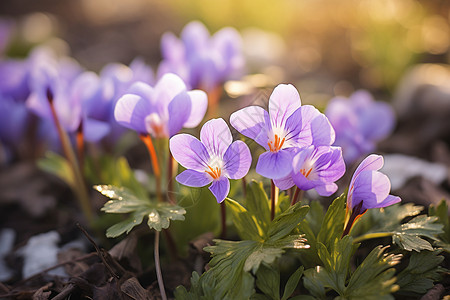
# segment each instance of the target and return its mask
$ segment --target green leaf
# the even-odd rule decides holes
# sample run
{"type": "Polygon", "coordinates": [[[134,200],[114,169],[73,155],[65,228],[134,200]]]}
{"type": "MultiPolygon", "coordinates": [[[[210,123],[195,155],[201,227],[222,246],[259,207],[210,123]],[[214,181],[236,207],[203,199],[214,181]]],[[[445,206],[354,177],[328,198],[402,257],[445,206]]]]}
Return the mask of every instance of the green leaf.
{"type": "Polygon", "coordinates": [[[429,215],[438,217],[439,221],[439,223],[443,224],[443,233],[439,235],[439,239],[440,238],[442,242],[437,245],[442,246],[445,248],[450,248],[450,217],[448,214],[448,207],[446,199],[442,199],[438,205],[430,205],[429,210],[429,215]]]}
{"type": "Polygon", "coordinates": [[[286,300],[290,297],[297,287],[300,279],[303,274],[304,268],[302,265],[300,268],[299,268],[291,275],[286,284],[283,295],[281,299],[282,300],[286,300]]]}
{"type": "Polygon", "coordinates": [[[150,229],[154,229],[158,231],[168,228],[170,224],[170,220],[184,220],[185,209],[177,205],[166,202],[159,202],[151,201],[146,198],[139,198],[129,189],[122,187],[117,187],[110,185],[98,185],[93,187],[101,193],[110,199],[101,210],[110,213],[132,213],[131,217],[110,227],[107,231],[107,237],[116,237],[124,233],[128,234],[133,227],[142,223],[144,216],[148,218],[147,224],[150,229]]]}
{"type": "Polygon", "coordinates": [[[242,240],[250,240],[261,241],[264,237],[264,231],[259,225],[257,221],[257,217],[249,213],[247,209],[237,202],[231,199],[226,198],[225,202],[227,206],[230,210],[232,215],[233,222],[242,240]]]}
{"type": "Polygon", "coordinates": [[[38,160],[37,163],[38,167],[43,170],[54,175],[62,180],[72,188],[76,188],[75,180],[73,172],[67,159],[55,153],[51,152],[46,152],[45,157],[38,160]]]}
{"type": "Polygon", "coordinates": [[[280,247],[272,247],[264,246],[262,243],[261,246],[254,250],[248,257],[245,261],[243,270],[247,272],[251,271],[255,274],[258,269],[263,262],[268,264],[272,263],[284,253],[284,250],[280,247]]]}
{"type": "Polygon", "coordinates": [[[439,280],[443,269],[439,265],[444,261],[444,256],[440,255],[441,251],[422,251],[420,252],[412,252],[411,255],[408,266],[397,275],[397,283],[400,287],[399,293],[403,294],[408,293],[412,293],[423,294],[434,285],[434,282],[439,280]]]}
{"type": "Polygon", "coordinates": [[[262,182],[256,182],[254,180],[247,185],[247,193],[246,197],[245,206],[250,214],[254,216],[254,220],[258,225],[262,232],[266,232],[269,224],[271,222],[270,217],[270,213],[269,200],[263,188],[262,182]]]}
{"type": "Polygon", "coordinates": [[[301,222],[304,218],[308,212],[310,206],[301,205],[301,203],[297,203],[276,217],[270,224],[268,228],[267,234],[269,243],[283,238],[292,232],[294,228],[298,227],[301,222]]]}
{"type": "Polygon", "coordinates": [[[256,285],[269,299],[276,300],[280,299],[279,293],[280,287],[280,275],[278,271],[271,267],[263,263],[258,270],[256,274],[256,285]]]}
{"type": "Polygon", "coordinates": [[[343,194],[335,199],[328,209],[323,219],[322,225],[319,232],[317,236],[317,241],[324,244],[328,248],[334,243],[336,239],[340,239],[342,235],[344,229],[345,213],[345,208],[346,196],[347,195],[343,194]]]}
{"type": "Polygon", "coordinates": [[[360,219],[359,224],[364,223],[368,226],[373,226],[363,234],[360,233],[365,231],[360,227],[356,230],[360,235],[354,239],[358,242],[366,239],[391,236],[394,243],[404,250],[411,251],[417,251],[426,250],[433,251],[433,247],[430,242],[423,238],[424,237],[436,241],[438,240],[438,235],[442,233],[443,225],[435,222],[439,219],[434,216],[429,217],[425,215],[420,215],[415,217],[408,222],[403,224],[399,223],[406,217],[416,216],[423,208],[412,204],[406,204],[404,205],[396,205],[378,210],[374,209],[369,211],[368,217],[364,216],[360,219]]]}
{"type": "Polygon", "coordinates": [[[246,259],[261,245],[258,242],[250,240],[238,241],[239,242],[219,240],[213,240],[216,244],[213,246],[205,247],[204,250],[211,253],[212,258],[209,264],[211,266],[210,270],[202,276],[213,277],[219,284],[216,285],[215,292],[220,299],[248,299],[254,292],[254,278],[247,272],[243,271],[246,259]]]}
{"type": "Polygon", "coordinates": [[[412,220],[405,224],[400,225],[397,229],[393,231],[393,237],[392,235],[393,242],[399,246],[403,249],[409,251],[415,250],[416,251],[427,250],[432,251],[434,250],[431,244],[426,240],[420,237],[426,237],[433,240],[437,240],[437,235],[442,233],[443,224],[435,223],[438,219],[437,217],[429,217],[425,215],[421,215],[412,219],[412,220]]]}
{"type": "Polygon", "coordinates": [[[345,296],[350,298],[361,299],[377,299],[388,296],[392,298],[389,294],[398,290],[398,285],[394,284],[396,280],[394,276],[396,270],[392,267],[400,262],[401,255],[388,254],[384,254],[384,252],[387,247],[378,246],[372,250],[363,262],[358,267],[352,275],[348,284],[345,290],[345,296]]]}
{"type": "Polygon", "coordinates": [[[394,299],[390,294],[398,289],[394,276],[395,270],[391,267],[399,262],[401,255],[387,255],[383,254],[385,249],[380,246],[375,248],[371,252],[358,267],[347,282],[347,278],[349,273],[350,259],[355,249],[358,245],[353,245],[353,240],[350,236],[346,236],[331,246],[332,250],[330,253],[324,244],[319,244],[319,255],[323,262],[323,266],[319,266],[315,268],[309,269],[304,272],[304,285],[310,292],[314,296],[321,299],[325,299],[327,291],[330,288],[336,292],[344,299],[394,299]]]}

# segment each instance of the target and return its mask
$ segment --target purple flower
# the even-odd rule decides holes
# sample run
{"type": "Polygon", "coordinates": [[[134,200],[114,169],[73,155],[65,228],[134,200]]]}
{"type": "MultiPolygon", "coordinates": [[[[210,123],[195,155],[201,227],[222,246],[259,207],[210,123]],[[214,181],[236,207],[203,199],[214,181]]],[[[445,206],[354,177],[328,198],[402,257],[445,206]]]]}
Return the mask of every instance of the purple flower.
{"type": "Polygon", "coordinates": [[[347,200],[347,208],[353,210],[358,210],[358,215],[363,213],[368,209],[385,207],[397,203],[401,201],[400,197],[389,195],[391,185],[388,177],[384,174],[378,171],[378,170],[382,168],[384,161],[383,157],[379,155],[371,154],[360,163],[351,180],[347,200]]]}
{"type": "Polygon", "coordinates": [[[297,150],[298,152],[293,159],[293,168],[291,174],[282,179],[274,180],[275,185],[284,190],[291,188],[295,184],[299,189],[304,190],[316,189],[320,196],[329,196],[337,190],[337,186],[334,182],[341,178],[345,172],[345,164],[342,155],[341,147],[321,146],[315,146],[311,145],[302,149],[297,150]]]}
{"type": "Polygon", "coordinates": [[[161,48],[163,59],[158,70],[158,74],[160,75],[170,72],[179,75],[191,88],[199,88],[210,91],[227,80],[236,78],[242,75],[244,67],[244,60],[242,52],[242,41],[240,35],[235,29],[229,27],[221,29],[211,37],[206,27],[197,20],[186,25],[181,34],[181,40],[177,39],[172,33],[165,33],[161,40],[161,48]]]}
{"type": "Polygon", "coordinates": [[[138,82],[131,86],[127,93],[118,100],[115,108],[114,115],[117,122],[123,126],[134,130],[141,134],[149,134],[156,138],[170,137],[179,132],[183,127],[190,128],[196,127],[200,123],[203,118],[207,108],[207,98],[205,93],[199,90],[187,91],[184,83],[177,75],[169,73],[163,76],[156,84],[154,88],[142,82],[138,82]]]}
{"type": "Polygon", "coordinates": [[[3,97],[0,93],[0,141],[7,146],[17,146],[22,138],[24,137],[25,131],[28,124],[29,113],[23,102],[16,101],[11,98],[3,97]]]}
{"type": "Polygon", "coordinates": [[[219,203],[223,201],[229,192],[230,186],[229,179],[239,179],[243,177],[247,174],[251,164],[251,156],[249,148],[244,142],[240,141],[232,142],[232,136],[227,124],[222,118],[209,120],[203,126],[200,133],[200,141],[196,138],[187,134],[180,134],[173,136],[170,140],[170,150],[173,156],[181,165],[187,169],[178,175],[175,179],[181,184],[193,187],[201,187],[213,182],[209,188],[219,203]]]}
{"type": "Polygon", "coordinates": [[[268,151],[260,155],[256,168],[257,173],[268,178],[275,179],[283,178],[289,175],[292,170],[292,160],[296,152],[295,148],[303,148],[311,145],[322,146],[320,145],[330,146],[334,141],[334,131],[326,117],[311,105],[301,106],[301,102],[300,97],[295,87],[289,84],[280,84],[274,90],[269,99],[269,112],[258,106],[252,106],[244,108],[232,114],[230,118],[231,125],[242,134],[254,140],[268,151]]]}
{"type": "Polygon", "coordinates": [[[361,90],[353,93],[349,99],[341,97],[336,97],[331,100],[325,112],[336,132],[336,140],[335,145],[343,147],[344,160],[348,163],[353,162],[363,155],[372,152],[375,148],[375,143],[388,135],[395,124],[395,118],[394,113],[389,104],[378,101],[374,101],[371,95],[366,91],[361,90]]]}

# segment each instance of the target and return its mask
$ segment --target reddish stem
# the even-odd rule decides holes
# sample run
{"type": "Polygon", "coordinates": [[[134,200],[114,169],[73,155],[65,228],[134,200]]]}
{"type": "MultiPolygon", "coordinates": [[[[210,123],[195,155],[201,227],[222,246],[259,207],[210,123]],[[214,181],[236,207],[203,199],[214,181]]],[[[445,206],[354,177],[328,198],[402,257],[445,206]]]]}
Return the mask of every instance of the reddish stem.
{"type": "Polygon", "coordinates": [[[156,192],[158,201],[162,202],[161,179],[161,174],[157,157],[156,153],[151,137],[147,134],[140,134],[139,136],[140,138],[146,146],[148,150],[151,160],[156,182],[156,192]]]}
{"type": "Polygon", "coordinates": [[[301,189],[297,187],[295,191],[293,198],[292,196],[291,206],[295,204],[302,199],[304,194],[304,190],[301,190],[301,189]]]}

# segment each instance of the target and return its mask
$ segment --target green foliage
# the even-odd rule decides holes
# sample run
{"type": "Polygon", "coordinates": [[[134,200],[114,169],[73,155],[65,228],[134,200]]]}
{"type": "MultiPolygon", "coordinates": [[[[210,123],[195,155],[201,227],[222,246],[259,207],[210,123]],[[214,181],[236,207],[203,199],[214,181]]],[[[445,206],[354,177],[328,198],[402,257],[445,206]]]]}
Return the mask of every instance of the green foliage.
{"type": "Polygon", "coordinates": [[[37,163],[38,167],[43,170],[54,175],[59,178],[67,184],[72,188],[76,188],[75,180],[74,175],[69,162],[66,158],[55,153],[51,152],[47,152],[44,158],[39,159],[37,163]]]}
{"type": "Polygon", "coordinates": [[[331,252],[321,243],[319,243],[319,255],[323,266],[320,266],[306,270],[304,274],[304,285],[311,293],[315,298],[324,299],[329,289],[331,289],[338,293],[344,299],[393,299],[389,294],[399,288],[395,284],[394,272],[396,270],[391,267],[399,262],[400,256],[383,254],[385,248],[379,246],[372,250],[371,252],[348,279],[348,274],[350,274],[350,259],[353,253],[359,245],[353,244],[353,240],[350,236],[346,236],[339,240],[335,241],[334,245],[330,245],[331,252]]]}
{"type": "Polygon", "coordinates": [[[201,276],[197,285],[202,287],[188,292],[180,288],[177,299],[189,299],[187,295],[194,295],[200,298],[206,295],[205,287],[210,286],[214,291],[214,299],[247,299],[254,294],[254,278],[250,272],[257,275],[259,268],[263,265],[270,265],[284,253],[284,249],[289,248],[299,249],[307,247],[301,235],[292,233],[306,215],[309,208],[299,203],[291,207],[279,215],[271,222],[266,218],[258,222],[258,214],[266,215],[265,209],[270,208],[254,203],[260,200],[259,197],[267,199],[261,185],[251,182],[247,191],[246,208],[234,200],[226,199],[226,204],[233,216],[233,221],[239,233],[248,238],[241,241],[234,241],[214,240],[215,245],[206,247],[205,251],[210,252],[212,257],[209,263],[211,268],[201,276]]]}
{"type": "Polygon", "coordinates": [[[448,212],[448,207],[446,199],[442,199],[440,203],[436,206],[434,205],[430,205],[429,210],[429,215],[438,217],[439,221],[439,223],[443,224],[443,233],[439,235],[440,241],[436,242],[438,246],[443,248],[446,252],[450,252],[450,218],[448,212]]]}
{"type": "Polygon", "coordinates": [[[140,198],[130,189],[123,187],[117,187],[110,185],[98,185],[93,187],[101,193],[112,200],[107,201],[102,209],[102,211],[109,213],[131,213],[131,216],[127,219],[108,228],[106,235],[109,237],[116,237],[124,233],[129,233],[132,228],[142,223],[145,216],[148,217],[147,225],[152,229],[159,231],[168,228],[170,224],[170,220],[184,220],[185,209],[179,206],[164,202],[151,201],[147,198],[140,198]]]}
{"type": "Polygon", "coordinates": [[[439,219],[434,216],[418,215],[423,208],[412,204],[407,204],[403,205],[395,205],[382,209],[378,209],[369,210],[367,216],[363,216],[357,225],[363,224],[372,228],[365,230],[359,227],[351,233],[358,232],[359,236],[354,239],[358,242],[366,239],[387,236],[392,236],[392,241],[402,249],[408,251],[417,251],[426,250],[433,251],[432,244],[423,237],[433,240],[438,240],[437,236],[443,232],[442,229],[443,225],[435,222],[439,219]],[[416,216],[407,223],[401,224],[402,220],[406,217],[412,217],[416,216]]]}
{"type": "Polygon", "coordinates": [[[440,279],[443,269],[439,265],[444,261],[444,256],[440,255],[441,251],[432,251],[412,252],[410,257],[409,264],[406,268],[397,275],[397,283],[400,287],[399,293],[404,294],[414,293],[419,294],[427,293],[427,290],[433,287],[434,282],[440,279]]]}

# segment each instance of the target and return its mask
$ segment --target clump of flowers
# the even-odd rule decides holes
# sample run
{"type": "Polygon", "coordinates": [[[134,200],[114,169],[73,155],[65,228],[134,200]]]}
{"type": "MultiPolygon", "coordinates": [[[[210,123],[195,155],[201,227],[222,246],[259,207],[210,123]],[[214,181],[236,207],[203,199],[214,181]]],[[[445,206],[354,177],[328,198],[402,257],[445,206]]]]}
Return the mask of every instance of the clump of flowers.
{"type": "Polygon", "coordinates": [[[364,90],[360,90],[353,93],[348,99],[343,97],[336,97],[331,99],[326,109],[325,113],[336,131],[336,140],[334,144],[343,148],[343,152],[344,158],[347,164],[351,164],[363,156],[375,150],[377,142],[388,136],[395,124],[395,118],[393,110],[389,104],[379,101],[375,101],[370,93],[364,90]]]}

